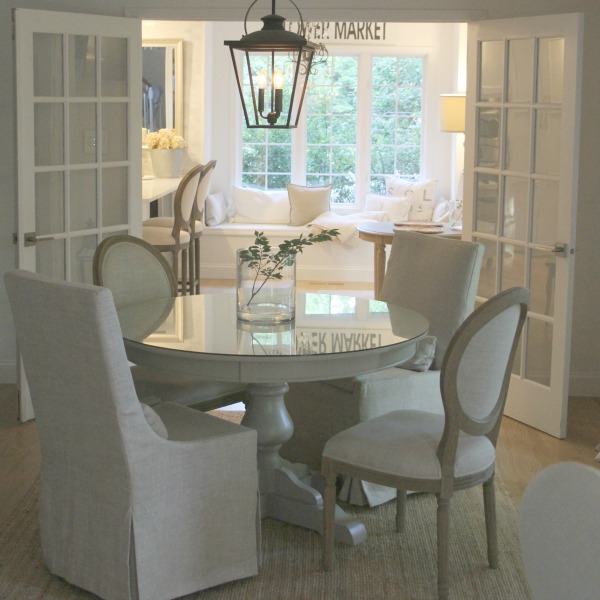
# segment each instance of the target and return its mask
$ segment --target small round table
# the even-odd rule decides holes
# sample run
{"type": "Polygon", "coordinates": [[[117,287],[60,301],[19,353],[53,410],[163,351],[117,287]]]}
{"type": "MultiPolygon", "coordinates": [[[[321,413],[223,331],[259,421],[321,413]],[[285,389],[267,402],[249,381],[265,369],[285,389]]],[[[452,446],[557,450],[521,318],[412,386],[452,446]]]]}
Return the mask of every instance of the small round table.
{"type": "MultiPolygon", "coordinates": [[[[385,246],[391,244],[393,240],[395,231],[393,222],[390,221],[386,222],[369,222],[358,225],[359,238],[374,244],[374,295],[377,300],[380,294],[385,274],[386,264],[386,250],[385,246]]],[[[452,227],[448,223],[444,223],[440,228],[440,232],[432,235],[437,235],[442,237],[457,238],[461,238],[461,229],[456,229],[452,227]]]]}
{"type": "MultiPolygon", "coordinates": [[[[279,456],[279,448],[293,435],[293,424],[284,402],[288,381],[310,381],[346,377],[387,368],[412,356],[416,342],[427,333],[429,324],[426,318],[414,311],[374,300],[336,294],[297,293],[296,320],[286,324],[269,326],[240,322],[236,317],[236,295],[232,293],[197,295],[149,301],[120,308],[118,312],[128,357],[133,362],[150,368],[165,369],[214,381],[240,382],[246,384],[250,396],[242,424],[257,430],[259,479],[262,514],[318,531],[322,530],[322,500],[305,465],[290,464],[279,456]]],[[[338,506],[336,536],[339,541],[354,545],[366,539],[366,532],[361,522],[349,519],[338,506]]]]}

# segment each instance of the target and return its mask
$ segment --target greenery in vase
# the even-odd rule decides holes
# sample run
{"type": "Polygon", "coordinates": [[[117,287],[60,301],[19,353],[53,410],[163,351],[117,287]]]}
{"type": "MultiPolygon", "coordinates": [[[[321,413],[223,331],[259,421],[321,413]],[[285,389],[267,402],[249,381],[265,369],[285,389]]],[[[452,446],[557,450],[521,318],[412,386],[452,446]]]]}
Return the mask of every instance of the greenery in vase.
{"type": "Polygon", "coordinates": [[[251,246],[238,252],[239,259],[255,272],[251,296],[248,301],[248,305],[270,279],[283,279],[282,271],[289,263],[289,258],[294,258],[298,253],[302,253],[304,248],[313,244],[331,240],[341,233],[336,229],[328,229],[316,234],[310,233],[305,237],[303,233],[297,238],[286,240],[278,246],[278,250],[275,252],[263,232],[254,231],[255,243],[251,246]]]}

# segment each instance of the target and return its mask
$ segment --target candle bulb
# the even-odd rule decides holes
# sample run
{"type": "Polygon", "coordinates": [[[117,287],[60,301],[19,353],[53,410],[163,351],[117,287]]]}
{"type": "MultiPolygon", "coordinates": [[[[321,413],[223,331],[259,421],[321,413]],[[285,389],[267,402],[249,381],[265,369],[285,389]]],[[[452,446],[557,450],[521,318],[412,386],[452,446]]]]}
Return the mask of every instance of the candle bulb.
{"type": "Polygon", "coordinates": [[[282,110],[282,98],[283,78],[283,74],[279,71],[275,71],[273,78],[273,85],[275,89],[275,111],[277,115],[281,114],[282,110]]]}
{"type": "Polygon", "coordinates": [[[266,74],[264,70],[261,70],[257,76],[258,94],[258,109],[261,114],[264,110],[264,96],[266,85],[266,74]]]}

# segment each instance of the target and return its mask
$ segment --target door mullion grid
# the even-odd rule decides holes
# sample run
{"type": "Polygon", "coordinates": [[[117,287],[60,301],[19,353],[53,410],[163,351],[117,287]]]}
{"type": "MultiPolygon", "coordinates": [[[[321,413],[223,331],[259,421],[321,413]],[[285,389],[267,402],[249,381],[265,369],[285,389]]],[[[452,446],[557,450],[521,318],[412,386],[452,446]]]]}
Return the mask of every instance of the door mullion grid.
{"type": "Polygon", "coordinates": [[[63,36],[63,83],[64,87],[63,91],[64,121],[63,125],[64,171],[64,231],[65,235],[64,239],[65,281],[71,281],[71,256],[70,227],[71,222],[70,211],[71,205],[70,198],[71,180],[70,162],[70,84],[68,64],[69,56],[68,35],[66,32],[63,36]]]}
{"type": "Polygon", "coordinates": [[[102,105],[101,100],[103,92],[102,85],[101,61],[102,51],[102,36],[97,35],[95,44],[96,53],[96,95],[95,102],[96,112],[95,116],[96,122],[96,137],[97,141],[96,148],[96,208],[97,212],[96,221],[96,226],[98,232],[96,242],[98,245],[101,241],[103,224],[102,217],[103,213],[102,209],[103,177],[103,165],[101,161],[102,157],[104,141],[103,136],[102,105]]]}

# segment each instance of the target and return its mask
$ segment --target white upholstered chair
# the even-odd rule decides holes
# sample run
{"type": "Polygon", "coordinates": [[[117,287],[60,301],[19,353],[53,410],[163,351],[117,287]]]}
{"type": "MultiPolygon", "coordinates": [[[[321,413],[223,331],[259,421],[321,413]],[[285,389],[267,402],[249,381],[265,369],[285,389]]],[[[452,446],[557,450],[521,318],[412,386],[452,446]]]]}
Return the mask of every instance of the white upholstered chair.
{"type": "MultiPolygon", "coordinates": [[[[204,205],[209,192],[212,175],[217,162],[213,160],[201,166],[199,180],[194,203],[188,226],[182,221],[182,227],[187,227],[190,234],[189,261],[189,269],[188,282],[190,293],[200,293],[200,237],[204,228],[203,221],[204,205]]],[[[175,216],[160,216],[147,219],[143,222],[143,227],[160,227],[175,230],[177,213],[175,216]]],[[[152,230],[153,234],[157,233],[152,230]]]]}
{"type": "MultiPolygon", "coordinates": [[[[109,288],[113,294],[115,305],[121,307],[143,301],[174,297],[177,292],[177,283],[172,270],[163,255],[144,240],[128,235],[120,235],[107,238],[100,243],[95,251],[93,265],[93,279],[95,284],[109,288]]],[[[248,397],[244,385],[234,383],[206,381],[187,375],[132,365],[131,369],[137,394],[140,398],[154,396],[164,400],[194,407],[206,411],[243,401],[248,397]]]]}
{"type": "Polygon", "coordinates": [[[30,388],[41,443],[40,528],[44,562],[52,573],[105,599],[171,599],[229,581],[256,575],[258,571],[257,435],[255,431],[180,405],[156,401],[152,406],[139,403],[129,370],[117,315],[110,290],[96,286],[58,281],[25,271],[11,271],[4,276],[15,325],[17,338],[30,388]]]}
{"type": "Polygon", "coordinates": [[[173,202],[173,217],[154,217],[143,222],[142,231],[143,239],[162,253],[170,253],[173,271],[177,278],[181,280],[180,292],[184,295],[192,291],[191,284],[193,280],[193,261],[190,256],[190,250],[192,246],[191,223],[194,212],[195,203],[203,166],[198,164],[189,170],[181,180],[175,194],[173,202]]]}
{"type": "Polygon", "coordinates": [[[401,532],[403,528],[407,491],[434,492],[437,497],[437,560],[438,598],[448,598],[448,561],[449,507],[454,491],[483,484],[489,566],[496,569],[498,562],[496,531],[494,476],[497,438],[508,389],[513,361],[529,303],[529,291],[524,288],[511,288],[495,296],[476,309],[457,330],[446,349],[441,370],[440,383],[444,414],[411,409],[398,410],[354,426],[332,437],[324,447],[322,462],[322,472],[325,478],[323,559],[325,569],[332,569],[334,545],[334,519],[336,496],[336,477],[341,474],[397,488],[396,530],[401,532]]]}
{"type": "Polygon", "coordinates": [[[600,541],[600,520],[597,515],[600,504],[600,469],[575,462],[562,462],[547,467],[534,477],[525,490],[519,509],[519,531],[523,562],[534,600],[594,600],[600,597],[600,570],[598,566],[598,549],[600,541]]]}
{"type": "MultiPolygon", "coordinates": [[[[429,354],[430,367],[414,362],[401,368],[393,368],[345,379],[289,384],[289,391],[286,395],[286,405],[294,423],[294,435],[282,448],[281,454],[290,461],[308,464],[313,470],[320,471],[322,449],[330,437],[351,426],[397,409],[414,408],[442,413],[443,409],[439,386],[439,371],[446,348],[454,332],[473,309],[483,253],[483,246],[477,243],[443,238],[411,232],[399,232],[394,237],[381,295],[382,300],[413,309],[425,315],[430,322],[429,337],[420,346],[419,355],[429,354]]],[[[340,492],[340,499],[356,504],[378,505],[393,498],[396,490],[349,478],[340,492]]]]}

